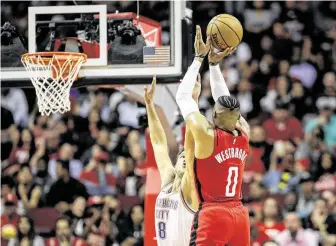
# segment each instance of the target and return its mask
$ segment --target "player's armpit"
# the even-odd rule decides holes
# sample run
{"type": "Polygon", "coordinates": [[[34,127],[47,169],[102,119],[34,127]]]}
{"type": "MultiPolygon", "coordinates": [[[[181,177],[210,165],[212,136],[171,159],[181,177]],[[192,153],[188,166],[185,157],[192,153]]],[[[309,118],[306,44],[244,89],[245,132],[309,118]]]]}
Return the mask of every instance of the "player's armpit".
{"type": "Polygon", "coordinates": [[[196,158],[203,159],[208,157],[212,154],[214,147],[214,133],[212,125],[209,123],[205,116],[204,116],[199,112],[195,112],[188,115],[187,114],[186,120],[187,126],[190,130],[193,136],[195,143],[195,154],[196,158]]]}

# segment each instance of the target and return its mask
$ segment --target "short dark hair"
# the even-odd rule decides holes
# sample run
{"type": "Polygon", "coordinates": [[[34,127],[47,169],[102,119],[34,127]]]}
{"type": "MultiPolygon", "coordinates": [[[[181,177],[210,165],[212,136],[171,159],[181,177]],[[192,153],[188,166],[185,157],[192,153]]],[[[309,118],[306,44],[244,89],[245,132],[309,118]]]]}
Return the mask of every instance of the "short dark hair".
{"type": "Polygon", "coordinates": [[[69,160],[66,160],[58,159],[56,162],[60,164],[61,164],[62,168],[68,171],[69,173],[70,168],[70,164],[69,160]]]}
{"type": "Polygon", "coordinates": [[[6,185],[7,185],[11,188],[14,188],[15,186],[15,182],[13,178],[9,176],[4,176],[2,177],[1,178],[1,186],[6,185]]]}
{"type": "Polygon", "coordinates": [[[219,105],[220,105],[225,108],[230,110],[231,111],[238,109],[240,109],[240,104],[238,100],[234,97],[232,96],[228,96],[224,95],[226,96],[220,96],[217,101],[218,101],[219,105]]]}

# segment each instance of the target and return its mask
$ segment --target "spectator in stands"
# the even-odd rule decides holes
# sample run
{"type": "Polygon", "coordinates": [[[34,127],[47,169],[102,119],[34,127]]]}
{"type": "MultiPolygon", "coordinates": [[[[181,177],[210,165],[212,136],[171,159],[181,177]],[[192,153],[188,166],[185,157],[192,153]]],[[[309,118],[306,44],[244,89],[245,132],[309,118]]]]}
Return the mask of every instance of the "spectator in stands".
{"type": "Polygon", "coordinates": [[[336,109],[336,104],[332,106],[333,102],[334,101],[324,101],[323,103],[317,104],[317,106],[319,110],[319,114],[315,120],[312,120],[308,122],[305,129],[306,133],[310,134],[314,128],[320,128],[322,129],[324,133],[325,139],[324,139],[327,146],[331,151],[335,151],[336,145],[336,135],[335,131],[336,125],[336,116],[333,111],[336,109]]]}
{"type": "Polygon", "coordinates": [[[270,163],[269,153],[272,153],[273,145],[267,142],[264,129],[260,125],[256,125],[251,127],[250,142],[250,153],[249,158],[246,164],[245,163],[244,177],[248,175],[253,175],[251,176],[259,175],[260,177],[269,169],[270,163]]]}
{"type": "Polygon", "coordinates": [[[266,133],[266,137],[267,141],[274,142],[280,140],[292,140],[299,143],[303,135],[302,126],[300,122],[294,117],[290,116],[289,109],[289,104],[286,102],[282,102],[279,100],[277,100],[276,105],[276,109],[272,113],[272,118],[264,122],[264,128],[266,133]]]}
{"type": "Polygon", "coordinates": [[[35,140],[33,135],[31,131],[28,129],[23,129],[21,133],[20,132],[19,142],[18,140],[16,147],[15,145],[8,159],[9,164],[19,164],[28,163],[31,158],[32,157],[36,150],[35,140]]]}
{"type": "Polygon", "coordinates": [[[311,96],[308,93],[307,89],[303,86],[301,82],[297,80],[295,81],[294,79],[292,86],[292,88],[290,92],[290,104],[293,110],[293,116],[297,118],[298,120],[302,120],[304,116],[308,113],[312,111],[313,104],[311,96]]]}
{"type": "Polygon", "coordinates": [[[50,189],[53,183],[53,180],[51,176],[49,175],[47,167],[48,165],[49,159],[48,155],[44,154],[42,157],[38,157],[36,164],[34,179],[37,185],[41,187],[41,199],[44,204],[45,204],[46,200],[46,196],[50,189]]]}
{"type": "Polygon", "coordinates": [[[90,113],[95,112],[99,117],[101,116],[102,121],[107,122],[109,118],[110,114],[110,109],[108,106],[108,102],[106,96],[104,92],[98,89],[93,89],[94,87],[90,88],[89,89],[89,93],[88,97],[82,104],[80,110],[80,115],[85,118],[88,117],[88,118],[93,117],[95,117],[90,113]]]}
{"type": "Polygon", "coordinates": [[[303,218],[302,219],[302,224],[303,228],[308,229],[306,228],[317,230],[317,225],[315,225],[314,220],[317,215],[320,215],[326,218],[328,217],[328,210],[326,201],[323,199],[317,199],[315,203],[314,204],[312,211],[309,215],[303,218]]]}
{"type": "Polygon", "coordinates": [[[44,239],[35,233],[34,222],[32,219],[27,216],[21,216],[18,222],[18,231],[16,237],[10,240],[8,246],[26,245],[37,246],[44,246],[45,244],[44,239]]]}
{"type": "Polygon", "coordinates": [[[18,199],[22,202],[24,208],[27,209],[36,208],[42,206],[41,197],[41,187],[36,184],[29,166],[27,165],[22,165],[20,169],[17,177],[18,181],[17,194],[18,199]]]}
{"type": "MultiPolygon", "coordinates": [[[[44,115],[42,115],[38,112],[34,114],[36,115],[35,116],[31,126],[29,127],[31,128],[36,139],[38,139],[43,136],[45,135],[48,125],[48,116],[44,115]]],[[[49,141],[46,142],[49,143],[49,141]]]]}
{"type": "Polygon", "coordinates": [[[47,154],[49,155],[49,159],[52,160],[58,159],[58,153],[61,142],[61,139],[60,134],[55,131],[48,131],[49,132],[45,133],[46,149],[47,154]]]}
{"type": "Polygon", "coordinates": [[[80,179],[84,184],[88,190],[88,193],[93,196],[97,195],[95,196],[110,194],[116,194],[116,177],[110,173],[106,173],[106,165],[109,159],[108,153],[104,150],[97,146],[93,151],[93,156],[89,164],[86,168],[80,175],[80,179]]]}
{"type": "Polygon", "coordinates": [[[299,59],[296,57],[293,58],[293,53],[294,55],[296,54],[294,49],[292,40],[291,40],[288,32],[284,26],[284,25],[279,22],[275,22],[272,29],[272,34],[274,35],[274,39],[272,43],[272,54],[275,60],[286,60],[299,59]]]}
{"type": "Polygon", "coordinates": [[[315,182],[314,189],[320,192],[326,190],[334,191],[336,188],[336,159],[332,154],[328,152],[324,152],[323,154],[322,152],[319,160],[317,164],[317,168],[313,174],[315,182]]]}
{"type": "Polygon", "coordinates": [[[306,229],[306,230],[302,228],[300,220],[297,214],[293,213],[289,213],[285,218],[285,222],[286,230],[283,231],[275,237],[275,241],[281,246],[296,246],[300,245],[309,246],[315,246],[319,244],[319,234],[316,232],[310,229],[306,229]]]}
{"type": "Polygon", "coordinates": [[[269,171],[263,178],[263,184],[267,187],[270,192],[275,193],[285,193],[289,191],[294,191],[299,182],[301,177],[300,166],[295,160],[293,151],[295,150],[295,143],[290,141],[278,141],[274,146],[274,148],[271,154],[270,167],[269,171]]]}
{"type": "Polygon", "coordinates": [[[123,225],[120,226],[118,235],[117,240],[121,245],[143,245],[143,224],[144,216],[143,207],[139,205],[134,205],[130,210],[128,218],[123,225]]]}
{"type": "Polygon", "coordinates": [[[92,157],[92,153],[94,146],[101,147],[105,148],[110,154],[110,156],[112,155],[112,151],[114,146],[112,146],[113,144],[111,140],[110,133],[110,131],[105,127],[101,127],[99,130],[97,137],[96,142],[93,146],[85,150],[85,152],[81,155],[80,159],[84,166],[87,165],[92,157]]]}
{"type": "Polygon", "coordinates": [[[88,203],[88,217],[85,221],[84,229],[85,237],[86,235],[88,245],[92,246],[101,245],[111,245],[114,240],[114,232],[112,227],[112,223],[110,220],[110,213],[108,208],[105,204],[103,198],[98,196],[94,196],[89,198],[88,203]]]}
{"type": "Polygon", "coordinates": [[[109,129],[105,127],[102,127],[99,131],[98,135],[97,136],[97,143],[102,146],[104,146],[108,151],[112,151],[112,144],[111,140],[110,133],[109,129]]]}
{"type": "Polygon", "coordinates": [[[86,200],[84,197],[78,196],[71,205],[71,208],[65,214],[71,221],[71,228],[73,228],[73,234],[78,237],[83,237],[84,235],[84,228],[86,208],[86,200]]]}
{"type": "Polygon", "coordinates": [[[274,238],[281,232],[285,229],[285,227],[283,221],[281,208],[276,200],[272,198],[267,198],[264,203],[261,213],[261,221],[257,223],[258,229],[260,231],[265,233],[270,238],[274,238]]]}
{"type": "Polygon", "coordinates": [[[89,130],[92,138],[95,139],[97,138],[99,130],[103,125],[104,124],[101,119],[98,111],[94,109],[95,110],[90,111],[88,118],[89,122],[89,130]]]}
{"type": "Polygon", "coordinates": [[[247,79],[242,79],[238,85],[236,96],[240,103],[240,106],[241,114],[245,117],[249,119],[255,117],[260,111],[259,102],[256,91],[254,89],[253,91],[253,86],[250,81],[246,80],[247,79]]]}
{"type": "Polygon", "coordinates": [[[68,219],[64,217],[62,217],[56,221],[56,237],[52,238],[46,240],[46,246],[61,246],[65,245],[70,246],[70,245],[79,246],[86,246],[87,244],[82,240],[78,238],[71,235],[72,234],[71,232],[70,223],[68,219]]]}
{"type": "MultiPolygon", "coordinates": [[[[333,193],[335,192],[328,190],[324,191],[323,190],[321,197],[326,200],[328,209],[329,212],[332,213],[336,212],[336,194],[333,193]]],[[[334,231],[336,231],[335,229],[334,231]]]]}
{"type": "Polygon", "coordinates": [[[328,72],[324,74],[322,84],[323,82],[323,86],[322,93],[319,94],[317,98],[316,103],[317,107],[321,107],[325,104],[329,104],[331,108],[336,108],[336,98],[335,100],[336,94],[336,77],[334,72],[328,72]]]}
{"type": "Polygon", "coordinates": [[[246,8],[243,13],[244,17],[244,28],[247,32],[249,42],[248,43],[252,46],[252,51],[253,57],[258,57],[258,51],[260,54],[260,50],[258,48],[257,50],[253,49],[255,47],[259,44],[263,34],[271,27],[275,19],[277,18],[278,14],[277,12],[267,6],[267,3],[263,1],[254,1],[252,6],[250,8],[246,8]]]}
{"type": "Polygon", "coordinates": [[[115,225],[118,228],[123,227],[121,226],[125,223],[126,217],[126,215],[124,211],[121,207],[120,201],[115,197],[110,195],[108,195],[104,197],[104,199],[106,208],[108,208],[109,209],[110,221],[112,221],[115,225]]]}
{"type": "Polygon", "coordinates": [[[262,201],[266,198],[267,194],[267,191],[264,185],[258,181],[253,181],[253,182],[249,184],[248,191],[248,197],[244,197],[244,202],[249,203],[250,206],[253,207],[257,207],[259,211],[260,210],[262,205],[262,201]]]}
{"type": "Polygon", "coordinates": [[[284,199],[283,214],[286,215],[289,213],[294,212],[296,211],[297,201],[297,196],[295,192],[290,192],[285,195],[284,199]]]}
{"type": "Polygon", "coordinates": [[[306,134],[305,139],[299,146],[298,150],[297,151],[298,155],[304,158],[308,158],[313,165],[312,166],[312,170],[313,174],[315,172],[314,167],[316,167],[321,155],[321,153],[325,152],[327,148],[324,140],[325,136],[324,132],[321,127],[317,127],[312,130],[311,134],[306,134]]]}
{"type": "Polygon", "coordinates": [[[141,107],[140,106],[138,102],[130,95],[128,95],[123,101],[119,103],[119,104],[116,108],[116,113],[118,114],[119,124],[117,125],[129,128],[133,128],[138,129],[139,127],[139,122],[138,118],[140,114],[145,114],[145,108],[141,107]]]}
{"type": "Polygon", "coordinates": [[[299,194],[298,199],[297,210],[296,210],[300,217],[305,217],[309,215],[313,210],[314,205],[317,199],[317,195],[314,191],[314,183],[313,179],[309,173],[307,173],[302,177],[300,181],[299,194]]]}
{"type": "Polygon", "coordinates": [[[2,161],[7,160],[10,154],[13,147],[13,145],[11,137],[13,131],[15,127],[14,122],[13,115],[10,111],[3,107],[1,107],[1,155],[2,167],[6,164],[2,161]]]}
{"type": "MultiPolygon", "coordinates": [[[[8,176],[2,176],[1,179],[1,197],[5,197],[9,194],[14,194],[15,192],[15,182],[12,177],[8,176]]],[[[2,207],[1,205],[1,215],[2,213],[3,205],[2,207]]],[[[3,204],[3,199],[2,202],[3,204]]]]}
{"type": "Polygon", "coordinates": [[[264,243],[270,239],[270,237],[266,234],[264,230],[259,230],[258,226],[257,225],[258,219],[254,211],[250,209],[249,213],[250,223],[250,227],[251,245],[256,246],[260,246],[265,244],[262,243],[264,243]]]}
{"type": "Polygon", "coordinates": [[[321,244],[327,246],[332,246],[336,244],[336,239],[335,220],[334,215],[331,215],[327,216],[327,214],[318,209],[316,209],[313,214],[311,218],[315,228],[318,230],[320,237],[321,244]]]}
{"type": "MultiPolygon", "coordinates": [[[[80,175],[83,170],[83,165],[81,161],[76,159],[74,159],[75,147],[72,145],[68,143],[64,143],[60,148],[58,156],[58,158],[65,161],[69,161],[70,169],[70,176],[74,178],[78,179],[80,175]]],[[[56,170],[56,160],[51,160],[48,165],[48,171],[50,175],[55,180],[57,179],[56,170]]]]}
{"type": "Polygon", "coordinates": [[[266,96],[261,99],[260,104],[264,111],[270,113],[276,109],[277,103],[278,102],[280,103],[289,102],[290,98],[289,95],[290,89],[291,91],[291,86],[289,78],[286,76],[281,76],[277,78],[275,88],[270,90],[267,92],[266,96]]]}
{"type": "Polygon", "coordinates": [[[28,105],[26,97],[22,89],[16,88],[12,88],[10,89],[2,89],[1,92],[1,106],[6,108],[6,109],[10,110],[13,115],[14,119],[16,125],[23,127],[26,127],[28,124],[28,105]]]}
{"type": "Polygon", "coordinates": [[[88,198],[88,194],[86,188],[82,183],[75,179],[70,176],[69,169],[69,161],[58,160],[56,163],[56,169],[58,180],[52,185],[48,194],[47,195],[47,202],[49,206],[54,207],[63,213],[69,210],[69,204],[73,203],[74,199],[78,196],[83,196],[84,198],[88,198]]]}
{"type": "Polygon", "coordinates": [[[9,239],[14,238],[17,232],[17,227],[19,219],[20,216],[16,213],[17,207],[17,199],[15,195],[11,193],[10,193],[3,197],[4,209],[3,213],[1,216],[1,234],[2,238],[9,240],[9,239]]]}

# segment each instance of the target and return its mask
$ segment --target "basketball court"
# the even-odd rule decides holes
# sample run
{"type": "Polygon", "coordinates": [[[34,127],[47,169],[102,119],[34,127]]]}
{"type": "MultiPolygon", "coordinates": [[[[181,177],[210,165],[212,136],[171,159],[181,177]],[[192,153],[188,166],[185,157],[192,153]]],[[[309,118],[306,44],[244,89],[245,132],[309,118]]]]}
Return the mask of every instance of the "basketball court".
{"type": "MultiPolygon", "coordinates": [[[[58,112],[63,113],[70,110],[70,104],[69,97],[71,88],[75,88],[91,86],[117,88],[122,92],[132,93],[142,97],[144,85],[150,83],[154,74],[157,78],[157,85],[155,102],[162,108],[168,121],[173,124],[173,116],[177,109],[175,101],[175,96],[178,84],[188,67],[192,58],[193,34],[192,14],[184,1],[161,1],[166,8],[166,19],[155,19],[155,12],[150,17],[140,11],[145,9],[150,12],[150,2],[135,1],[126,7],[127,11],[119,11],[108,2],[100,1],[94,1],[90,3],[78,1],[69,1],[64,5],[59,5],[55,2],[49,1],[42,1],[35,4],[31,2],[25,17],[26,28],[16,27],[10,20],[2,19],[2,34],[6,40],[2,43],[1,56],[1,88],[17,87],[22,88],[34,88],[37,95],[40,112],[47,115],[58,112]]],[[[149,169],[145,204],[145,245],[155,245],[154,210],[155,199],[158,192],[160,179],[156,169],[149,169]]],[[[147,161],[151,166],[155,167],[154,155],[148,152],[147,161]]]]}

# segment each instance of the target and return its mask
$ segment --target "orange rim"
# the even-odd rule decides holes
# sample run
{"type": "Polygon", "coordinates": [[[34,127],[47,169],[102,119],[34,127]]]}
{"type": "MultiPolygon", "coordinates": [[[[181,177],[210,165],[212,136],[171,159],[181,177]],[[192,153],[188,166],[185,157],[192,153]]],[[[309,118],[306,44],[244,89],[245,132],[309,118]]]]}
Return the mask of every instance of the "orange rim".
{"type": "Polygon", "coordinates": [[[80,58],[84,58],[83,64],[84,63],[87,61],[87,55],[82,53],[66,52],[37,52],[35,53],[27,53],[23,55],[22,54],[21,60],[23,61],[28,58],[35,60],[36,58],[36,60],[40,57],[44,62],[48,62],[49,61],[55,56],[61,62],[67,60],[70,55],[72,57],[70,58],[76,61],[80,59],[80,58]]]}

